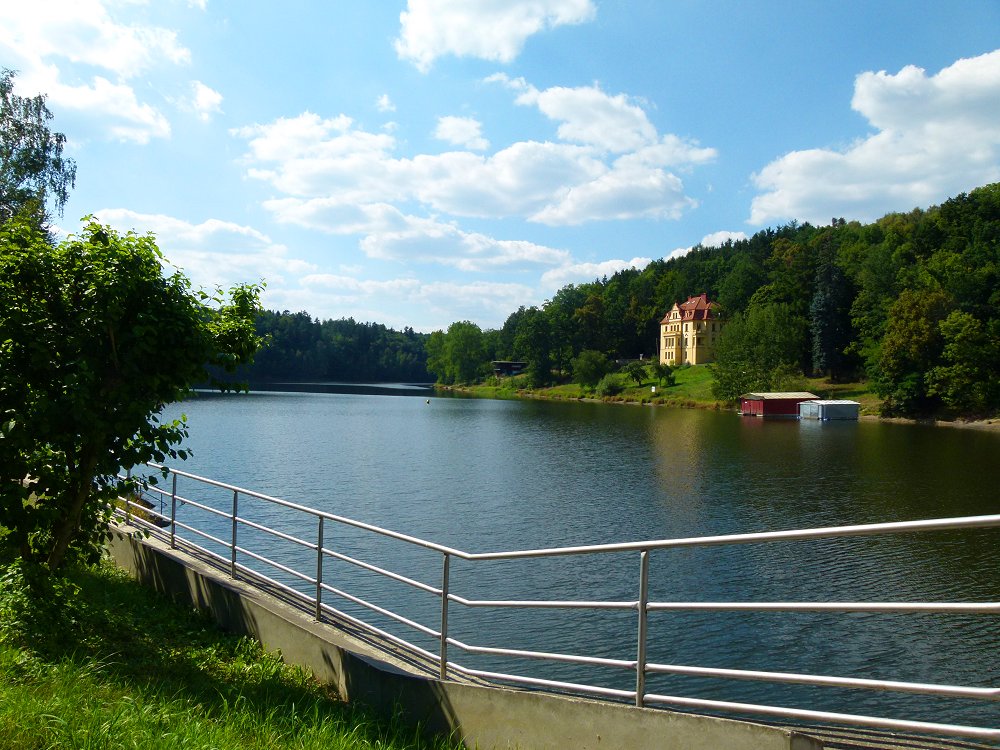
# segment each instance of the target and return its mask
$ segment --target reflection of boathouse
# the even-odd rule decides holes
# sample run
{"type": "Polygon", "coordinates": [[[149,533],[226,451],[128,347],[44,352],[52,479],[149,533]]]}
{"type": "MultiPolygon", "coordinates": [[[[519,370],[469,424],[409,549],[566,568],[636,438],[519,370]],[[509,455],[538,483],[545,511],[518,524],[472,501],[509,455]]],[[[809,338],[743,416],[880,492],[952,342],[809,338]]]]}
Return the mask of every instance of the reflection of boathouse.
{"type": "Polygon", "coordinates": [[[765,392],[763,393],[748,393],[740,396],[740,414],[745,416],[780,417],[798,418],[799,414],[799,403],[815,400],[819,398],[814,394],[807,392],[765,392]]]}

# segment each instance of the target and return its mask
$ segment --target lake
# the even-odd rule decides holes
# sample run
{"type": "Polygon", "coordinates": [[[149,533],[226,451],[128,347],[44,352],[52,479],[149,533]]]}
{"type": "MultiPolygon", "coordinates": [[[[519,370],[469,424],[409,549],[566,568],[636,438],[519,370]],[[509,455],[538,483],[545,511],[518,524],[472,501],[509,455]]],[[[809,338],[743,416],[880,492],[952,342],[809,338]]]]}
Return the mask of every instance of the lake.
{"type": "MultiPolygon", "coordinates": [[[[203,394],[166,412],[188,416],[193,458],[174,467],[472,552],[576,545],[1000,513],[1000,433],[873,422],[828,423],[740,418],[736,413],[587,403],[439,397],[420,387],[309,386],[240,395],[203,394]]],[[[668,612],[649,615],[650,660],[665,663],[986,686],[1000,679],[999,622],[991,615],[668,612]]],[[[1000,601],[1000,567],[996,562],[1000,529],[655,551],[649,568],[652,601],[1000,601]]],[[[452,592],[474,598],[636,599],[639,553],[540,561],[452,563],[452,592]]],[[[636,614],[465,609],[454,606],[450,634],[463,642],[634,659],[636,614]]],[[[676,676],[652,676],[647,689],[660,693],[947,722],[996,725],[993,706],[957,699],[928,701],[914,696],[748,683],[676,676]]],[[[440,584],[440,557],[352,532],[335,532],[324,545],[412,575],[434,585],[440,584]]],[[[339,586],[436,628],[439,602],[345,567],[324,574],[339,586]]],[[[449,656],[465,665],[630,689],[635,679],[628,674],[547,662],[515,663],[453,651],[449,656]]],[[[363,617],[433,651],[437,645],[367,613],[363,617]]]]}

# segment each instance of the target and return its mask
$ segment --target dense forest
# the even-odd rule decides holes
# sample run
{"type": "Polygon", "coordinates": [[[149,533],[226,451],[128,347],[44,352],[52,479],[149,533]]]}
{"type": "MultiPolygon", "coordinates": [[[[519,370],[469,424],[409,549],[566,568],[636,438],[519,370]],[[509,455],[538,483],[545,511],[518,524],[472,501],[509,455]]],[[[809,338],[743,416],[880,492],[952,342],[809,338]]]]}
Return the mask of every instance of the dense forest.
{"type": "Polygon", "coordinates": [[[594,282],[564,287],[539,307],[520,307],[499,329],[483,330],[467,320],[431,334],[427,341],[428,369],[443,383],[469,382],[489,374],[491,359],[527,360],[531,385],[538,386],[573,377],[571,362],[584,351],[600,352],[611,358],[655,357],[659,321],[673,303],[704,292],[721,305],[728,321],[713,365],[716,397],[728,401],[749,390],[777,388],[796,375],[824,376],[831,380],[866,379],[882,401],[885,414],[985,416],[1000,412],[1000,183],[951,198],[940,206],[888,215],[870,225],[836,219],[824,227],[793,223],[717,247],[696,247],[684,257],[654,261],[642,270],[628,269],[594,282]]]}
{"type": "Polygon", "coordinates": [[[257,355],[254,363],[240,372],[241,377],[249,381],[308,380],[354,382],[427,382],[431,379],[426,368],[425,342],[428,337],[407,327],[401,332],[376,323],[360,323],[351,318],[320,321],[306,313],[263,311],[256,319],[257,333],[265,339],[265,346],[257,355]]]}
{"type": "Polygon", "coordinates": [[[885,414],[987,416],[1000,412],[1000,183],[951,198],[940,206],[889,215],[869,224],[833,219],[828,227],[794,223],[761,231],[746,239],[715,247],[697,246],[684,257],[654,261],[642,270],[627,269],[593,282],[563,287],[540,306],[522,307],[510,314],[501,328],[486,330],[462,320],[429,335],[346,319],[319,321],[304,313],[264,312],[256,326],[269,343],[245,376],[252,380],[297,379],[469,383],[490,376],[492,359],[528,361],[528,382],[537,387],[575,378],[573,363],[587,361],[579,355],[596,351],[609,359],[655,359],[659,322],[672,304],[704,292],[721,305],[727,322],[713,367],[716,397],[727,402],[752,389],[778,389],[804,375],[826,377],[832,381],[865,380],[882,400],[885,414]]]}

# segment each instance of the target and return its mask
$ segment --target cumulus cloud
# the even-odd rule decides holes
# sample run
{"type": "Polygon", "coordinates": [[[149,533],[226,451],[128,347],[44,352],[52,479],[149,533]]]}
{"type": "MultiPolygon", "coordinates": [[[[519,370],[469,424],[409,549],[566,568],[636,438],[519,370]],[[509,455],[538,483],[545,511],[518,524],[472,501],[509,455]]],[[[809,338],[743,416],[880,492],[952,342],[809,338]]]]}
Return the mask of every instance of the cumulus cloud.
{"type": "Polygon", "coordinates": [[[393,112],[397,109],[391,100],[388,94],[383,94],[376,100],[376,107],[379,112],[393,112]]]}
{"type": "MultiPolygon", "coordinates": [[[[349,311],[355,318],[377,320],[399,328],[409,326],[424,332],[445,328],[455,320],[468,319],[485,326],[494,325],[497,318],[506,315],[527,300],[535,300],[538,296],[534,289],[523,284],[477,281],[465,283],[450,281],[425,281],[410,277],[380,280],[365,280],[339,274],[317,274],[304,276],[295,297],[297,303],[307,299],[310,303],[309,310],[349,311]],[[386,300],[392,300],[393,306],[387,306],[386,300]]],[[[330,318],[343,313],[329,312],[330,318]]]]}
{"type": "Polygon", "coordinates": [[[588,182],[570,188],[560,199],[533,215],[532,219],[546,224],[559,225],[578,224],[584,221],[647,218],[678,218],[687,210],[697,205],[696,201],[684,195],[682,181],[674,175],[655,168],[616,165],[613,169],[588,182]]]}
{"type": "MultiPolygon", "coordinates": [[[[573,225],[588,222],[639,218],[675,219],[698,204],[686,194],[679,174],[715,158],[716,151],[672,134],[659,135],[639,106],[624,95],[608,95],[596,87],[539,91],[522,82],[492,77],[519,92],[519,103],[542,107],[545,102],[557,102],[549,111],[558,122],[563,141],[517,141],[489,155],[475,152],[488,146],[477,119],[460,117],[441,117],[435,135],[465,149],[406,157],[397,155],[399,144],[391,133],[374,133],[361,129],[346,115],[325,119],[310,113],[234,130],[235,135],[248,139],[247,175],[267,182],[286,195],[313,202],[330,218],[365,204],[417,202],[429,210],[459,216],[485,218],[518,218],[551,225],[573,225]],[[594,119],[588,120],[588,108],[595,110],[594,119]]],[[[268,204],[275,209],[294,208],[285,218],[292,221],[301,205],[282,204],[279,199],[268,204]]]]}
{"type": "Polygon", "coordinates": [[[623,94],[609,95],[596,86],[570,88],[566,87],[554,87],[540,91],[530,85],[516,100],[518,104],[535,106],[550,119],[560,122],[557,135],[563,140],[591,145],[612,153],[622,153],[648,146],[656,142],[657,133],[644,110],[623,94]]]}
{"type": "Polygon", "coordinates": [[[437,58],[446,55],[472,57],[506,63],[515,59],[530,36],[545,30],[568,24],[579,24],[592,20],[597,12],[592,0],[408,0],[407,10],[400,14],[401,32],[394,44],[400,58],[412,62],[421,72],[427,72],[437,58]]]}
{"type": "Polygon", "coordinates": [[[315,265],[289,256],[287,248],[274,242],[265,234],[254,228],[216,219],[195,223],[162,214],[144,214],[125,209],[102,209],[95,214],[99,220],[122,231],[153,232],[158,246],[170,264],[183,270],[196,286],[210,288],[263,279],[270,285],[280,288],[299,276],[316,271],[315,265]]]}
{"type": "Polygon", "coordinates": [[[175,31],[154,26],[125,23],[111,15],[108,4],[100,0],[53,0],[44,4],[10,2],[0,4],[0,51],[7,64],[19,70],[18,89],[26,94],[46,92],[51,107],[62,111],[73,110],[92,117],[110,137],[143,143],[154,137],[166,137],[171,131],[165,117],[150,103],[142,102],[128,81],[161,65],[184,65],[190,62],[190,52],[179,41],[175,31]],[[102,74],[80,73],[98,69],[102,74]]]}
{"type": "MultiPolygon", "coordinates": [[[[734,242],[747,239],[749,238],[743,231],[734,231],[722,230],[706,235],[698,244],[698,246],[705,247],[720,247],[731,241],[734,242]]],[[[689,253],[695,246],[677,248],[666,256],[666,259],[681,257],[689,253]]]]}
{"type": "Polygon", "coordinates": [[[221,94],[199,81],[191,81],[190,109],[195,112],[200,120],[204,122],[210,122],[214,114],[222,113],[221,104],[224,98],[221,94]]]}
{"type": "Polygon", "coordinates": [[[86,119],[90,118],[93,127],[111,139],[142,144],[153,138],[167,138],[171,131],[169,122],[159,110],[147,103],[140,102],[131,86],[121,83],[114,83],[101,76],[95,76],[89,84],[68,86],[60,82],[56,68],[47,67],[36,71],[34,76],[18,82],[18,88],[32,96],[34,91],[46,91],[49,102],[54,103],[65,114],[74,112],[86,119]]]}
{"type": "Polygon", "coordinates": [[[931,76],[919,67],[907,66],[894,75],[884,71],[863,73],[856,78],[852,107],[867,119],[876,132],[840,150],[815,148],[788,153],[766,166],[752,178],[760,193],[752,201],[750,223],[759,225],[769,221],[795,219],[826,224],[833,216],[870,221],[888,212],[932,204],[979,185],[1000,180],[1000,50],[973,58],[960,60],[931,76]]]}
{"type": "Polygon", "coordinates": [[[434,135],[437,139],[475,151],[482,151],[489,147],[489,141],[482,136],[482,124],[474,118],[451,116],[444,116],[439,119],[434,135]]]}
{"type": "Polygon", "coordinates": [[[555,291],[571,283],[587,283],[613,274],[626,268],[643,269],[651,262],[650,258],[637,257],[628,261],[617,259],[611,259],[599,262],[570,263],[560,267],[545,272],[541,278],[541,286],[548,291],[555,291]]]}
{"type": "Polygon", "coordinates": [[[377,204],[348,206],[323,199],[306,201],[298,199],[278,199],[264,204],[280,221],[336,234],[363,234],[359,246],[366,256],[377,259],[439,264],[467,271],[482,271],[498,267],[534,265],[556,265],[569,261],[569,252],[519,240],[499,240],[481,233],[463,231],[456,224],[405,214],[390,204],[377,204]]]}
{"type": "Polygon", "coordinates": [[[327,118],[311,112],[232,130],[233,135],[248,142],[243,161],[248,177],[267,183],[276,194],[262,205],[279,221],[338,235],[359,235],[358,247],[367,258],[406,263],[432,263],[464,271],[549,266],[551,278],[592,277],[624,268],[627,260],[574,270],[568,252],[513,237],[505,239],[461,228],[461,218],[524,221],[564,227],[598,221],[677,219],[698,204],[686,193],[680,175],[716,158],[716,151],[674,134],[659,134],[639,102],[623,94],[608,94],[596,86],[539,90],[524,81],[495,75],[490,79],[516,91],[517,105],[537,107],[557,124],[554,140],[520,140],[489,153],[479,120],[471,117],[441,116],[433,134],[457,148],[440,153],[400,154],[407,142],[390,132],[366,130],[345,114],[327,118]]]}

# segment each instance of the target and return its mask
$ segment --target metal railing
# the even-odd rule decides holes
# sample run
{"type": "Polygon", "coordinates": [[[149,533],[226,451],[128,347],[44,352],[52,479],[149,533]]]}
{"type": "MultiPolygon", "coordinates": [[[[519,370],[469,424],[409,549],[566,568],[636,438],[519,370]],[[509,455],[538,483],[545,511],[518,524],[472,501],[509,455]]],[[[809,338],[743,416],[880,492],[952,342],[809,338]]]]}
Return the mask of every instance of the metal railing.
{"type": "Polygon", "coordinates": [[[804,723],[825,723],[1000,741],[1000,729],[820,711],[648,692],[646,682],[650,675],[673,675],[902,693],[993,702],[1000,700],[1000,688],[665,664],[648,661],[648,619],[657,613],[686,611],[747,612],[918,613],[1000,615],[1000,602],[744,601],[655,601],[650,599],[650,552],[661,550],[1000,527],[1000,514],[964,517],[568,547],[473,553],[152,463],[148,466],[168,479],[168,486],[150,485],[147,491],[160,500],[160,511],[129,500],[118,513],[131,523],[143,526],[169,544],[205,556],[230,574],[292,597],[317,620],[346,625],[367,634],[398,655],[403,652],[441,679],[476,679],[631,702],[638,706],[672,706],[712,713],[751,715],[804,723]],[[623,600],[581,600],[465,598],[451,589],[451,569],[454,559],[470,562],[528,560],[630,552],[638,555],[636,574],[638,598],[623,600]],[[636,613],[634,658],[620,659],[538,650],[525,650],[468,643],[449,635],[449,616],[455,606],[472,609],[620,611],[636,613]],[[323,574],[330,559],[390,580],[439,600],[440,608],[432,624],[423,623],[330,584],[323,574]],[[439,582],[427,583],[330,547],[330,527],[353,529],[432,553],[439,558],[439,582]],[[630,689],[591,685],[463,666],[453,658],[452,648],[467,654],[556,662],[632,672],[635,686],[630,689]],[[437,644],[432,651],[331,605],[331,596],[406,627],[437,644]],[[300,551],[297,562],[281,562],[245,545],[246,533],[294,545],[300,551]],[[244,508],[248,500],[293,514],[291,533],[251,518],[244,508]],[[225,494],[225,503],[211,503],[178,493],[178,478],[225,494]],[[190,521],[191,510],[206,514],[209,521],[200,527],[190,521]],[[179,520],[178,509],[184,506],[185,521],[179,520]],[[257,566],[245,565],[240,556],[257,566]]]}

